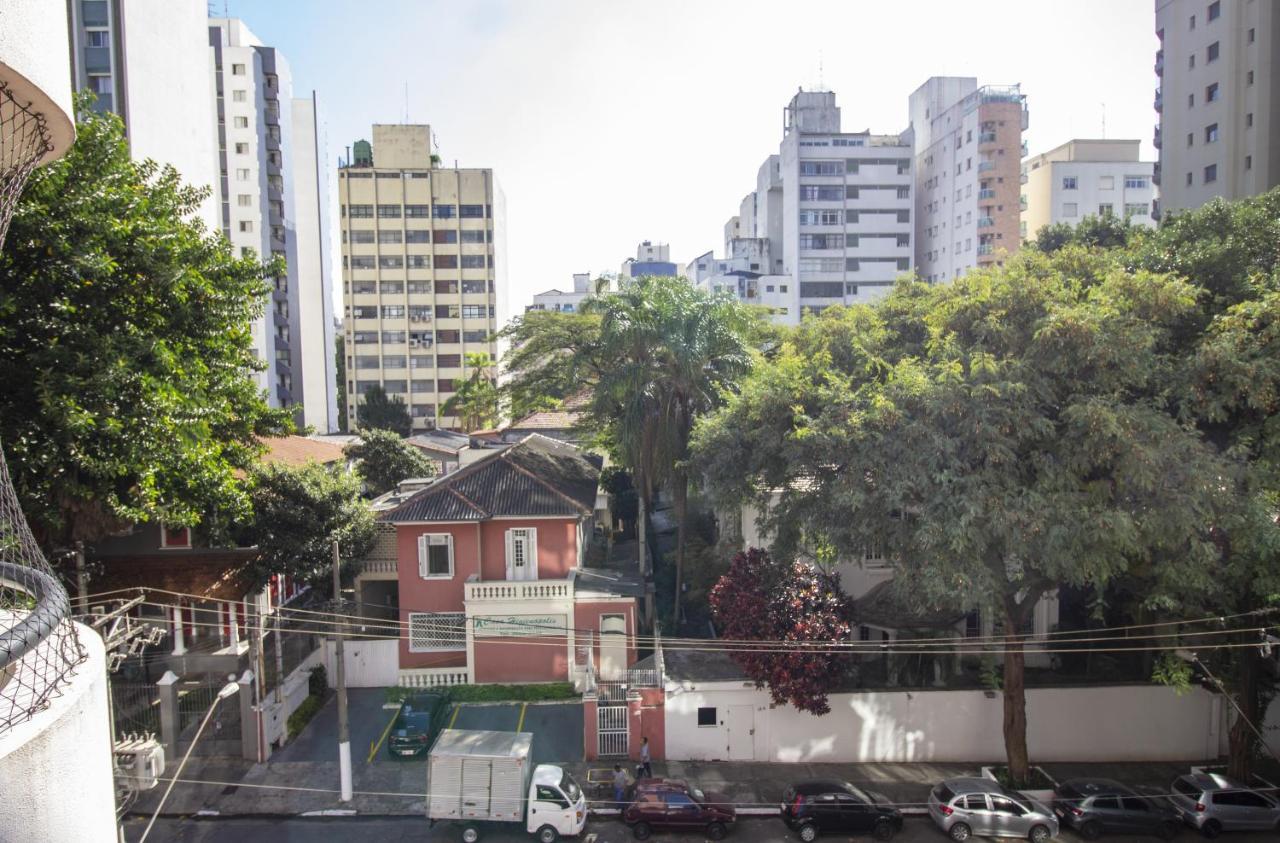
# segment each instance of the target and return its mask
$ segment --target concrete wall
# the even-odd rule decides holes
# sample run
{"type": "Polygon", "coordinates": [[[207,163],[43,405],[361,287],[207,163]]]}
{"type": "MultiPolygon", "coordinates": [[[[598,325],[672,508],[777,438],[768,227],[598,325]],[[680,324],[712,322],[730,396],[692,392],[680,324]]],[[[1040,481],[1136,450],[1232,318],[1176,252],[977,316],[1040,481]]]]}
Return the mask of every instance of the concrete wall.
{"type": "MultiPolygon", "coordinates": [[[[344,645],[345,678],[348,687],[384,687],[397,685],[399,667],[397,639],[362,640],[350,638],[344,645]]],[[[332,641],[326,641],[324,647],[324,662],[328,682],[332,687],[336,681],[336,644],[332,641]]]]}
{"type": "Polygon", "coordinates": [[[43,0],[6,0],[0,6],[0,78],[25,100],[39,102],[43,96],[49,98],[42,109],[52,135],[55,150],[45,158],[45,163],[65,153],[74,138],[69,60],[69,39],[65,4],[43,0]]]}
{"type": "MultiPolygon", "coordinates": [[[[996,761],[1003,758],[1002,701],[979,690],[891,692],[832,695],[830,714],[818,718],[787,706],[773,706],[766,691],[757,691],[746,683],[707,683],[688,688],[669,682],[665,716],[666,757],[673,760],[730,759],[787,762],[859,762],[996,761]],[[697,726],[698,707],[716,707],[717,725],[697,726]],[[738,737],[732,736],[731,708],[738,725],[738,737]]],[[[1156,685],[1031,689],[1027,693],[1028,741],[1033,761],[1095,761],[1200,760],[1219,756],[1224,719],[1221,699],[1199,688],[1179,697],[1172,689],[1156,685]]]]}
{"type": "Polygon", "coordinates": [[[115,804],[104,648],[98,633],[78,624],[79,640],[89,655],[44,709],[0,734],[0,840],[103,842],[116,841],[115,804]]]}

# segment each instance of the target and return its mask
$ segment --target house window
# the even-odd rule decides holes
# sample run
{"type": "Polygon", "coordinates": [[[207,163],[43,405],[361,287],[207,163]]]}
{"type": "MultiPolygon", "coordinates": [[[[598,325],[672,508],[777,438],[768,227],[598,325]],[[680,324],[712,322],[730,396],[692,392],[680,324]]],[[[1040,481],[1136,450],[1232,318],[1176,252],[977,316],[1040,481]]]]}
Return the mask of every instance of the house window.
{"type": "Polygon", "coordinates": [[[1074,190],[1078,188],[1078,181],[1077,177],[1064,177],[1063,180],[1062,189],[1067,190],[1074,190]]]}
{"type": "Polygon", "coordinates": [[[1218,83],[1213,83],[1206,87],[1205,96],[1206,102],[1212,102],[1217,101],[1220,97],[1220,88],[1218,83]]]}
{"type": "Polygon", "coordinates": [[[192,548],[190,529],[184,526],[168,526],[161,524],[161,549],[188,549],[192,548]]]}
{"type": "Polygon", "coordinates": [[[1219,46],[1219,42],[1214,42],[1208,46],[1206,53],[1207,62],[1211,62],[1216,61],[1219,57],[1220,51],[1219,46]]]}
{"type": "Polygon", "coordinates": [[[1108,216],[1113,214],[1113,203],[1101,203],[1099,206],[1099,216],[1108,216]]]}
{"type": "Polygon", "coordinates": [[[246,91],[242,90],[233,90],[233,102],[247,102],[247,96],[246,91]]]}
{"type": "Polygon", "coordinates": [[[466,613],[411,613],[409,615],[409,652],[421,652],[466,650],[466,613]]]}
{"type": "Polygon", "coordinates": [[[1205,136],[1205,143],[1212,143],[1217,141],[1219,133],[1218,130],[1218,124],[1211,124],[1205,128],[1204,132],[1205,136]]]}
{"type": "Polygon", "coordinates": [[[248,118],[243,116],[238,116],[233,118],[233,126],[236,128],[248,128],[248,118]]]}
{"type": "Polygon", "coordinates": [[[241,76],[246,75],[246,66],[243,64],[237,63],[232,65],[232,74],[241,76]]]}
{"type": "Polygon", "coordinates": [[[453,538],[451,534],[423,534],[418,537],[418,560],[420,577],[424,579],[439,578],[452,578],[454,570],[454,559],[453,538]]]}
{"type": "Polygon", "coordinates": [[[1063,217],[1073,218],[1078,215],[1078,203],[1063,203],[1063,217]]]}
{"type": "Polygon", "coordinates": [[[700,727],[713,727],[717,725],[717,709],[714,707],[699,707],[697,711],[697,725],[700,727]]]}
{"type": "Polygon", "coordinates": [[[863,552],[863,567],[866,569],[887,569],[891,566],[885,555],[883,547],[872,545],[865,548],[863,552]]]}
{"type": "Polygon", "coordinates": [[[1221,6],[1220,0],[1216,0],[1208,6],[1207,20],[1210,21],[1216,20],[1220,16],[1221,6]]]}
{"type": "Polygon", "coordinates": [[[534,580],[538,578],[537,565],[537,530],[532,527],[506,530],[506,559],[508,580],[534,580]]]}
{"type": "Polygon", "coordinates": [[[1211,183],[1216,181],[1217,177],[1217,168],[1216,164],[1205,166],[1204,171],[1204,183],[1211,183]]]}

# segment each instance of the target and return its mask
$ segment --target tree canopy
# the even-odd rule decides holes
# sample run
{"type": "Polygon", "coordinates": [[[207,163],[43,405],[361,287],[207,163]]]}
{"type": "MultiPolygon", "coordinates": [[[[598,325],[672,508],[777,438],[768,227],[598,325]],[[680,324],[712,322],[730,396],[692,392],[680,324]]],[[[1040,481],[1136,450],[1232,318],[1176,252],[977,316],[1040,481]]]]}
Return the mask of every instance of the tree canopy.
{"type": "Polygon", "coordinates": [[[494,426],[498,423],[500,409],[499,392],[494,371],[494,362],[487,353],[468,352],[465,357],[465,365],[470,374],[457,386],[457,390],[442,406],[442,415],[457,417],[464,432],[470,432],[494,426]]]}
{"type": "Polygon", "coordinates": [[[393,489],[402,481],[409,478],[422,478],[435,476],[435,463],[418,448],[411,445],[396,433],[375,428],[360,432],[360,441],[347,446],[343,453],[348,459],[356,461],[356,471],[363,480],[368,493],[377,496],[393,489]]]}
{"type": "Polygon", "coordinates": [[[363,392],[357,403],[357,419],[358,427],[363,430],[376,429],[391,431],[403,437],[412,433],[412,419],[404,400],[398,396],[390,396],[381,385],[375,385],[363,392]]]}
{"type": "Polygon", "coordinates": [[[119,117],[96,113],[85,96],[77,100],[77,139],[65,157],[34,172],[17,206],[0,259],[0,381],[6,385],[0,408],[0,439],[30,523],[45,545],[100,538],[127,523],[162,519],[171,524],[196,524],[216,535],[228,522],[249,517],[249,500],[239,476],[261,453],[259,438],[293,431],[289,410],[272,410],[251,375],[263,365],[254,356],[250,325],[263,311],[270,288],[267,279],[283,270],[279,262],[263,263],[253,255],[237,257],[220,233],[207,231],[195,214],[205,192],[183,184],[173,167],[131,160],[119,117]]]}

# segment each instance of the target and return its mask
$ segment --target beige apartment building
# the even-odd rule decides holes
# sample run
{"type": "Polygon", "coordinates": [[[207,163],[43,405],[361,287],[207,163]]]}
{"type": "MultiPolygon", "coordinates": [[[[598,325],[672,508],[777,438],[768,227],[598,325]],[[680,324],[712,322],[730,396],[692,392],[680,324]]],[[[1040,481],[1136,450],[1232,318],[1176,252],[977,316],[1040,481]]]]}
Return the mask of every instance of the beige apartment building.
{"type": "Polygon", "coordinates": [[[1155,0],[1156,31],[1161,43],[1154,64],[1159,82],[1153,104],[1159,116],[1154,139],[1160,155],[1157,177],[1160,188],[1160,212],[1193,209],[1216,197],[1235,199],[1260,194],[1280,184],[1280,144],[1275,141],[1280,128],[1280,4],[1274,0],[1155,0]]]}
{"type": "Polygon", "coordinates": [[[1062,223],[1074,226],[1086,217],[1110,215],[1127,219],[1133,224],[1148,227],[1154,227],[1153,206],[1155,195],[1152,179],[1154,161],[1139,161],[1141,141],[1136,139],[1073,139],[1047,152],[1027,158],[1022,164],[1022,236],[1024,240],[1032,239],[1045,226],[1062,223]]]}
{"type": "Polygon", "coordinates": [[[457,428],[458,418],[442,414],[444,404],[469,375],[465,355],[481,351],[496,360],[500,352],[492,336],[508,317],[504,243],[505,201],[490,168],[441,168],[429,125],[373,125],[373,142],[357,141],[350,163],[338,169],[345,320],[344,325],[348,413],[354,427],[361,395],[376,385],[405,401],[416,429],[457,428]]]}

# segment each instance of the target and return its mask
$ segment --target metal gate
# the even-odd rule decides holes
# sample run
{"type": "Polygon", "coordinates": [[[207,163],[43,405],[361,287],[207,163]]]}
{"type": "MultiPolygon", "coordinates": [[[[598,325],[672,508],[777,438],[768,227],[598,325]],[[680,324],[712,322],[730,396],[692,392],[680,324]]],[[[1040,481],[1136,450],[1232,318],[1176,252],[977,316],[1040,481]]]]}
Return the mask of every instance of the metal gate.
{"type": "Polygon", "coordinates": [[[628,706],[597,706],[597,736],[598,748],[597,753],[599,757],[624,757],[628,755],[629,747],[628,706]]]}

